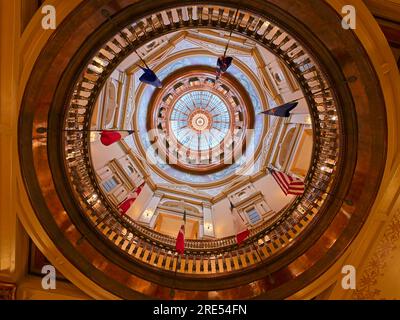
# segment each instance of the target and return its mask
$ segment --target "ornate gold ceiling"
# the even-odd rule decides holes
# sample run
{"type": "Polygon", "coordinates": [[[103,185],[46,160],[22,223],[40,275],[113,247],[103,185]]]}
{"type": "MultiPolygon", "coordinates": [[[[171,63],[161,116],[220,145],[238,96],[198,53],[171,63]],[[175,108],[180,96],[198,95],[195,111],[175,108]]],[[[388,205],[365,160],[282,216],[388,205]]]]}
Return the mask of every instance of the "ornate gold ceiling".
{"type": "Polygon", "coordinates": [[[115,24],[108,24],[99,15],[99,7],[89,1],[81,6],[59,29],[43,51],[27,87],[20,120],[20,148],[22,171],[39,219],[52,239],[74,265],[90,274],[93,280],[107,290],[121,297],[130,298],[142,296],[167,297],[170,287],[176,287],[176,298],[247,298],[252,297],[283,298],[298,290],[314,279],[334,261],[351,241],[361,226],[379,184],[385,159],[385,145],[375,142],[385,140],[386,123],[383,117],[376,117],[377,108],[383,108],[381,93],[367,56],[360,57],[359,43],[356,38],[339,27],[337,15],[323,2],[305,3],[301,0],[295,8],[279,1],[249,1],[245,9],[241,7],[238,24],[230,25],[233,2],[221,1],[226,7],[206,6],[196,7],[189,1],[164,1],[160,4],[145,2],[130,7],[128,2],[114,0],[104,5],[112,13],[115,24]],[[92,108],[98,91],[109,74],[133,49],[163,34],[184,28],[204,27],[231,30],[250,38],[275,53],[296,76],[308,101],[316,134],[312,166],[306,180],[306,192],[281,214],[281,219],[254,232],[243,247],[236,248],[230,239],[189,243],[186,257],[178,263],[171,253],[171,239],[154,234],[130,221],[113,214],[114,209],[101,194],[92,170],[88,150],[88,134],[73,132],[62,132],[62,128],[88,128],[92,108]],[[132,37],[132,47],[117,37],[115,25],[123,26],[122,30],[132,37]],[[338,27],[318,35],[309,33],[327,24],[338,27]],[[107,49],[112,57],[105,58],[98,53],[107,49]],[[111,40],[120,49],[113,51],[108,44],[111,40]],[[36,131],[40,127],[47,127],[47,134],[36,131]],[[66,111],[64,121],[60,121],[60,111],[66,111]],[[367,134],[372,126],[375,133],[374,138],[367,134]],[[328,163],[333,164],[331,170],[322,170],[328,163]],[[168,19],[159,19],[163,9],[168,19]],[[70,39],[67,47],[61,47],[66,38],[70,39]],[[178,267],[177,277],[172,280],[173,271],[178,267]],[[81,24],[83,13],[88,23],[81,24]],[[101,196],[93,202],[93,193],[101,196]],[[45,73],[42,65],[50,65],[45,73]],[[131,22],[143,19],[140,24],[131,22]],[[345,79],[357,79],[354,83],[345,79]]]}

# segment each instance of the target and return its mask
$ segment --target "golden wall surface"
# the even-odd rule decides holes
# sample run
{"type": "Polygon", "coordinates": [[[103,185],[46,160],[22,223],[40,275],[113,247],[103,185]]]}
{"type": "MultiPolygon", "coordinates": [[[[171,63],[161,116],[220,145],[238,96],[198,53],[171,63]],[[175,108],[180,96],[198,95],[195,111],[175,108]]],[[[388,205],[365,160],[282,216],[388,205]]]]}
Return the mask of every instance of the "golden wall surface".
{"type": "MultiPolygon", "coordinates": [[[[13,283],[17,285],[17,298],[46,299],[96,298],[115,299],[116,297],[105,291],[90,280],[66,260],[49,238],[35,216],[23,183],[23,178],[20,173],[17,143],[18,113],[24,90],[33,66],[40,52],[52,34],[51,30],[43,30],[41,26],[42,14],[38,10],[23,31],[27,18],[21,14],[23,0],[0,1],[0,4],[0,129],[0,282],[13,283]],[[46,256],[74,285],[61,285],[55,295],[40,289],[40,280],[27,276],[28,234],[37,246],[46,256]]],[[[396,63],[385,38],[367,7],[359,0],[324,0],[340,13],[342,6],[351,3],[357,7],[357,28],[355,32],[364,46],[378,74],[386,103],[388,127],[388,152],[385,172],[381,187],[369,217],[356,239],[341,258],[330,269],[311,285],[290,298],[294,299],[306,299],[315,297],[328,288],[333,288],[324,298],[335,299],[363,299],[400,298],[400,279],[398,266],[400,262],[400,156],[399,148],[400,125],[400,78],[396,63]],[[357,271],[357,290],[346,290],[341,289],[341,268],[347,264],[355,266],[357,271]]],[[[57,12],[57,23],[60,23],[82,0],[52,0],[45,3],[55,5],[57,12]]],[[[391,11],[394,5],[399,5],[396,0],[367,1],[367,3],[387,12],[391,11]]]]}

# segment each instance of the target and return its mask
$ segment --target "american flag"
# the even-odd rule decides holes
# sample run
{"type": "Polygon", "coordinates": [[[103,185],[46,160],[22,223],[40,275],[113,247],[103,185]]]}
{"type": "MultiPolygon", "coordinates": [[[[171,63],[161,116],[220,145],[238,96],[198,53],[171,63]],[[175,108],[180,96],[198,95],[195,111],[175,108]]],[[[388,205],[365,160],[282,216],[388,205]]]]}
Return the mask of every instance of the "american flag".
{"type": "Polygon", "coordinates": [[[269,168],[269,171],[282,190],[285,194],[286,195],[302,195],[304,192],[305,186],[303,181],[298,178],[292,177],[288,175],[285,173],[269,168]]]}

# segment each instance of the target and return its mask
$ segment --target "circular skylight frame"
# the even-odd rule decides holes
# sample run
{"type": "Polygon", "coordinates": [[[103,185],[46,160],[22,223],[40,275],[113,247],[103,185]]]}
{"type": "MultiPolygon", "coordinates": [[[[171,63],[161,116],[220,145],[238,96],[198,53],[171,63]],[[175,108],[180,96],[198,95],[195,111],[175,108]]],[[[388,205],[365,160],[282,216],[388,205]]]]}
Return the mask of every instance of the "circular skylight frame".
{"type": "MultiPolygon", "coordinates": [[[[147,126],[146,131],[150,133],[149,138],[152,148],[157,152],[154,161],[161,161],[161,166],[168,166],[183,172],[197,176],[212,173],[218,173],[225,168],[237,165],[235,161],[246,156],[248,141],[252,141],[246,134],[252,137],[254,133],[247,130],[255,128],[255,118],[253,104],[244,87],[234,77],[226,75],[216,83],[215,78],[215,69],[205,65],[196,65],[182,68],[168,76],[164,81],[163,88],[155,91],[151,98],[149,110],[147,114],[147,126]],[[169,121],[175,105],[184,95],[194,91],[209,91],[220,98],[225,104],[230,115],[230,126],[229,135],[213,148],[204,150],[196,150],[190,149],[183,145],[177,140],[169,121]]],[[[257,146],[261,144],[261,139],[253,142],[257,146]]],[[[143,140],[136,143],[142,144],[143,140]]]]}
{"type": "Polygon", "coordinates": [[[170,132],[174,134],[176,140],[185,147],[191,150],[195,150],[202,152],[215,148],[224,140],[229,132],[232,132],[232,123],[229,108],[222,98],[213,92],[208,90],[199,90],[197,89],[186,93],[180,97],[174,104],[170,113],[169,124],[170,132]]]}

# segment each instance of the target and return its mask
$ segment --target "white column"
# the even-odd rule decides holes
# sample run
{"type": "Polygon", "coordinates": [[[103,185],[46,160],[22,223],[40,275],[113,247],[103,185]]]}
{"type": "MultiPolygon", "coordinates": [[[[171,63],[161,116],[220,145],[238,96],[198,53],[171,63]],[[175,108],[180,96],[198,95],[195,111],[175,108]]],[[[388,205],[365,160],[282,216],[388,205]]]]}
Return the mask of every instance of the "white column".
{"type": "Polygon", "coordinates": [[[199,222],[198,238],[201,239],[204,237],[204,219],[201,219],[200,224],[199,222]]]}
{"type": "Polygon", "coordinates": [[[212,211],[211,204],[207,203],[203,203],[203,237],[206,238],[208,237],[213,238],[215,237],[214,226],[212,215],[212,211]]]}
{"type": "Polygon", "coordinates": [[[156,191],[153,195],[152,199],[151,199],[143,213],[141,215],[138,221],[147,225],[151,228],[154,228],[158,213],[156,211],[157,208],[159,203],[162,198],[163,194],[156,191]]]}

